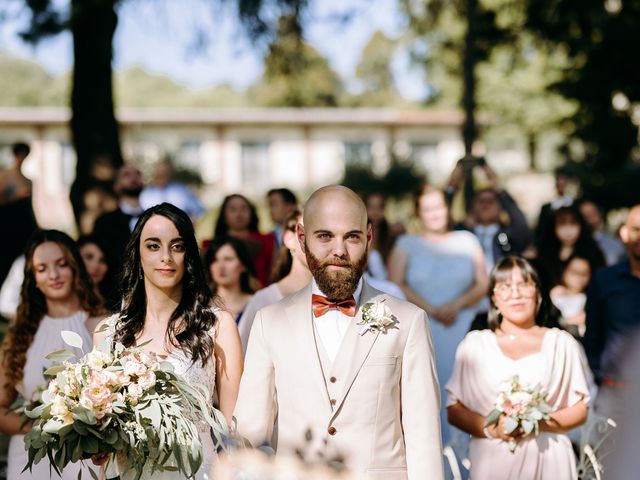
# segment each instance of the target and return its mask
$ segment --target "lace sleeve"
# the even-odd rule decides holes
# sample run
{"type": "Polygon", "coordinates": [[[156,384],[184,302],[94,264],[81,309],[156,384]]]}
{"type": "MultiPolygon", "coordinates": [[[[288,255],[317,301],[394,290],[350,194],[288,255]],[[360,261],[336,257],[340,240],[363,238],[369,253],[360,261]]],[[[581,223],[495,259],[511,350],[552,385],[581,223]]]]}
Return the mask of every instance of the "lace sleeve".
{"type": "Polygon", "coordinates": [[[216,317],[216,321],[215,321],[213,326],[208,332],[215,344],[219,326],[219,321],[218,314],[223,311],[223,309],[217,306],[213,306],[212,305],[211,310],[214,314],[216,317]]]}

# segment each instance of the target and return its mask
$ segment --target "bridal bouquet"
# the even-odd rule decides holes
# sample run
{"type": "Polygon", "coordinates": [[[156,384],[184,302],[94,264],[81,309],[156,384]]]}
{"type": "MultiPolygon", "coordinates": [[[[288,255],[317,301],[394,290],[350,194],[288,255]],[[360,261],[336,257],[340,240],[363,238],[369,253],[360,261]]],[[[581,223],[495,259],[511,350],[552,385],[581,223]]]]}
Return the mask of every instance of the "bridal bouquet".
{"type": "MultiPolygon", "coordinates": [[[[494,410],[490,412],[485,421],[485,427],[498,424],[500,418],[503,414],[507,417],[504,423],[505,433],[511,433],[520,427],[526,435],[533,433],[539,435],[539,421],[548,419],[551,408],[546,401],[547,394],[542,389],[540,383],[531,388],[521,384],[517,375],[508,380],[500,389],[494,410]]],[[[509,440],[509,449],[513,453],[516,447],[516,440],[509,440]]]]}
{"type": "MultiPolygon", "coordinates": [[[[227,425],[221,413],[210,406],[206,392],[197,385],[190,385],[174,373],[172,365],[142,351],[142,345],[135,348],[126,348],[117,342],[111,351],[105,352],[95,348],[76,363],[69,362],[74,353],[65,349],[53,352],[46,358],[59,362],[45,371],[45,375],[54,377],[42,393],[40,403],[27,405],[22,409],[27,417],[33,420],[33,425],[25,437],[25,446],[28,451],[26,470],[46,456],[58,474],[71,462],[86,460],[99,453],[111,453],[108,461],[126,465],[128,476],[139,479],[143,473],[167,470],[177,471],[189,478],[193,478],[202,463],[202,446],[197,427],[197,421],[205,421],[210,427],[219,446],[227,434],[227,425]]],[[[64,331],[60,334],[67,345],[82,349],[82,338],[74,332],[64,331]]]]}

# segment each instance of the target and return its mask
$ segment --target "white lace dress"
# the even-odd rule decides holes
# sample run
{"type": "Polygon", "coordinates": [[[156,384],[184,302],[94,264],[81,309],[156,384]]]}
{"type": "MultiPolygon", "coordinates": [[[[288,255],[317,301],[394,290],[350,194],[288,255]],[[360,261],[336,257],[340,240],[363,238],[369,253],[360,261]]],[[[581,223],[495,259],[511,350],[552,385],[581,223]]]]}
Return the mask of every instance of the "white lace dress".
{"type": "MultiPolygon", "coordinates": [[[[75,352],[79,359],[84,352],[70,347],[63,342],[60,332],[64,330],[70,330],[80,335],[83,341],[85,351],[89,351],[92,342],[90,334],[86,327],[87,313],[83,311],[79,311],[69,316],[53,318],[45,315],[41,321],[26,355],[26,361],[23,372],[23,380],[16,388],[25,398],[31,399],[38,388],[46,381],[43,372],[53,363],[44,357],[54,351],[66,348],[75,352]]],[[[51,479],[76,480],[80,471],[84,472],[81,478],[88,479],[92,478],[88,470],[92,467],[90,462],[68,464],[60,477],[52,470],[49,460],[45,457],[29,471],[21,473],[28,460],[28,456],[25,448],[23,435],[12,435],[8,452],[7,480],[42,480],[51,479]]]]}
{"type": "MultiPolygon", "coordinates": [[[[212,404],[213,393],[215,392],[215,358],[212,354],[209,361],[205,366],[200,362],[192,363],[191,358],[186,356],[182,350],[176,349],[164,359],[173,365],[175,373],[190,384],[206,387],[208,397],[212,404]]],[[[206,421],[201,420],[197,423],[203,450],[203,462],[195,477],[196,480],[213,480],[213,470],[216,458],[216,448],[211,434],[210,427],[206,421]]],[[[145,468],[141,480],[178,480],[186,477],[178,472],[167,471],[151,473],[153,467],[148,463],[145,468]]],[[[118,465],[110,462],[111,468],[106,469],[107,478],[119,473],[121,480],[135,479],[135,472],[127,472],[124,465],[118,465]]],[[[116,314],[108,319],[107,341],[111,343],[119,316],[116,314]]],[[[208,333],[215,339],[215,327],[208,333]]]]}

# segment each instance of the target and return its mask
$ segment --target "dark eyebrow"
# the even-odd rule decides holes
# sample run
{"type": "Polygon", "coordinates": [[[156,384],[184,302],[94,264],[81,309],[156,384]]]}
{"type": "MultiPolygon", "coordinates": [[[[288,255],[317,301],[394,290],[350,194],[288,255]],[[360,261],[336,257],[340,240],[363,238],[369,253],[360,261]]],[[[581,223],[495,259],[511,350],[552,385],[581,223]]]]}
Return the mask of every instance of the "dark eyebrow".
{"type": "Polygon", "coordinates": [[[348,232],[347,231],[346,235],[355,234],[361,234],[365,233],[361,230],[352,230],[348,232]]]}
{"type": "Polygon", "coordinates": [[[332,234],[334,233],[328,230],[317,230],[312,233],[317,234],[321,234],[325,233],[328,234],[332,234]]]}
{"type": "MultiPolygon", "coordinates": [[[[156,237],[149,237],[144,240],[145,242],[149,241],[162,242],[161,239],[160,239],[156,237]]],[[[179,241],[184,241],[182,237],[177,237],[170,240],[169,243],[173,243],[179,241]]]]}

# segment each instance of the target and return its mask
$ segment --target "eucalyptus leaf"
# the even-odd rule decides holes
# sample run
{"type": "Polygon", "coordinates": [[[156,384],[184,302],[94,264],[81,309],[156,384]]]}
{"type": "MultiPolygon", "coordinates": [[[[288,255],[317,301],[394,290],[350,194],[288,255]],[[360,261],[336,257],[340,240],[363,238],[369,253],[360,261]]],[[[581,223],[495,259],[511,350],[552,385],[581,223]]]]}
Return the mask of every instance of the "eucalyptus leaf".
{"type": "Polygon", "coordinates": [[[90,411],[82,407],[77,407],[73,409],[72,414],[74,419],[82,422],[88,425],[95,425],[97,422],[95,415],[90,411]]]}
{"type": "Polygon", "coordinates": [[[46,376],[55,376],[59,373],[65,371],[67,367],[63,365],[53,365],[44,371],[43,374],[46,376]]]}
{"type": "Polygon", "coordinates": [[[56,362],[63,362],[75,357],[74,353],[67,349],[60,349],[62,350],[57,350],[45,356],[46,359],[56,362]]]}
{"type": "Polygon", "coordinates": [[[522,420],[522,427],[526,435],[530,434],[533,431],[535,424],[534,422],[527,420],[522,420]]]}
{"type": "Polygon", "coordinates": [[[109,324],[106,322],[104,323],[94,330],[94,333],[102,333],[108,330],[109,328],[109,324]]]}
{"type": "Polygon", "coordinates": [[[485,428],[486,427],[497,424],[502,413],[499,409],[493,409],[486,418],[484,424],[485,428]]]}
{"type": "Polygon", "coordinates": [[[505,421],[504,424],[504,428],[506,433],[512,433],[518,426],[518,422],[513,417],[509,416],[505,421]]]}
{"type": "Polygon", "coordinates": [[[83,346],[83,340],[81,336],[77,333],[73,331],[67,330],[62,330],[60,334],[64,342],[68,345],[82,350],[83,346]]]}
{"type": "Polygon", "coordinates": [[[82,437],[81,443],[83,451],[88,454],[94,454],[98,453],[99,449],[99,444],[98,439],[91,435],[86,436],[82,437]]]}

